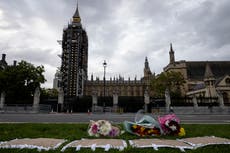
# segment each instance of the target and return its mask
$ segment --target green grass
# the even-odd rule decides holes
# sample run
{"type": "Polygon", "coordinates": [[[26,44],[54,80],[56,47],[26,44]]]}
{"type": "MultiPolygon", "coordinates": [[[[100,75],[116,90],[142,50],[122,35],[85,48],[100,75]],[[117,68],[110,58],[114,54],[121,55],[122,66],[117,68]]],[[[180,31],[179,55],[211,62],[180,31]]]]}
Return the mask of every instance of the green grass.
{"type": "MultiPolygon", "coordinates": [[[[24,124],[0,124],[0,141],[4,141],[11,140],[17,138],[37,138],[41,137],[46,138],[56,138],[67,139],[68,141],[67,143],[73,140],[84,138],[90,138],[87,133],[88,124],[34,124],[26,123],[24,124]]],[[[207,136],[215,136],[222,137],[230,139],[230,124],[222,124],[218,125],[214,124],[209,125],[205,124],[204,125],[198,124],[186,124],[182,125],[186,131],[186,137],[207,136]]],[[[143,153],[150,153],[154,152],[161,153],[165,152],[170,153],[179,153],[181,150],[177,149],[160,148],[157,152],[150,148],[148,149],[134,149],[130,147],[121,152],[112,149],[108,152],[121,153],[131,153],[129,152],[136,153],[138,152],[143,153]]],[[[211,146],[204,147],[194,150],[187,150],[186,152],[191,153],[189,152],[198,153],[202,153],[209,152],[207,153],[225,152],[229,152],[230,148],[230,145],[213,145],[211,146]]],[[[37,153],[38,151],[34,149],[33,150],[29,149],[0,149],[0,153],[4,152],[9,153],[26,153],[28,152],[33,153],[37,153]]],[[[126,133],[116,138],[127,140],[134,139],[140,138],[139,137],[126,133]]],[[[60,153],[61,146],[59,149],[55,150],[46,151],[42,151],[42,153],[60,153]]],[[[179,138],[174,136],[162,136],[159,138],[174,139],[179,138]]],[[[65,153],[69,153],[76,152],[73,148],[70,148],[65,151],[65,153]]],[[[78,153],[87,152],[93,152],[89,149],[81,149],[78,153]]],[[[104,152],[104,150],[100,149],[96,149],[95,153],[104,152]]],[[[150,138],[149,136],[145,138],[150,138]]]]}

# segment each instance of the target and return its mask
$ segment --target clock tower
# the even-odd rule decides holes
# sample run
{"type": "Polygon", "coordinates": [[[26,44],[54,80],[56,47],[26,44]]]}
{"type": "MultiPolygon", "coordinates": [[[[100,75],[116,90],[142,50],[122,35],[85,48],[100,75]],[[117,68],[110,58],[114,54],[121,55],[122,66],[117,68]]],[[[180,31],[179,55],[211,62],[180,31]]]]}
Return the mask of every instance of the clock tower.
{"type": "Polygon", "coordinates": [[[86,31],[83,28],[81,22],[80,13],[79,15],[78,3],[76,9],[76,10],[73,16],[71,23],[67,24],[69,25],[63,29],[62,44],[62,57],[61,71],[62,81],[61,85],[63,89],[65,98],[66,97],[73,97],[83,96],[84,94],[85,82],[86,84],[88,69],[88,39],[86,31]]]}

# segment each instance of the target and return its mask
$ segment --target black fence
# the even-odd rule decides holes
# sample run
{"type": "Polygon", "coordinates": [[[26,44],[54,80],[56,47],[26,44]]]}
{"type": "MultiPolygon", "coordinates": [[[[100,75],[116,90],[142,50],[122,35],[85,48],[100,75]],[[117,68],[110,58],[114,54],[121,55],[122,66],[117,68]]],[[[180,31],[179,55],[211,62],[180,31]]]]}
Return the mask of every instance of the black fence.
{"type": "Polygon", "coordinates": [[[97,101],[98,100],[97,106],[98,104],[98,106],[107,107],[112,107],[113,105],[113,97],[109,96],[104,96],[106,97],[98,97],[97,101]]]}
{"type": "Polygon", "coordinates": [[[171,100],[171,105],[174,106],[193,106],[192,98],[188,97],[172,97],[171,100]]]}
{"type": "MultiPolygon", "coordinates": [[[[208,106],[212,105],[213,106],[217,106],[219,105],[218,98],[216,97],[196,97],[196,99],[198,106],[208,106]]],[[[179,97],[173,98],[172,96],[171,101],[171,105],[174,106],[191,106],[195,105],[193,103],[193,99],[190,97],[181,97],[177,98],[179,97]]]]}
{"type": "Polygon", "coordinates": [[[21,97],[12,97],[6,96],[5,103],[8,104],[32,104],[33,102],[33,97],[32,96],[30,97],[25,98],[21,97]]]}
{"type": "Polygon", "coordinates": [[[71,111],[72,112],[88,112],[86,111],[91,110],[92,106],[92,97],[90,96],[83,96],[81,97],[65,97],[65,100],[63,110],[65,112],[71,111]]]}
{"type": "Polygon", "coordinates": [[[41,97],[40,100],[40,104],[49,105],[51,107],[51,111],[52,111],[56,112],[58,107],[57,105],[58,103],[58,99],[56,97],[52,97],[46,98],[41,97]]]}
{"type": "Polygon", "coordinates": [[[219,105],[218,98],[219,97],[197,97],[197,100],[198,106],[210,106],[210,105],[214,106],[218,106],[219,105]]]}
{"type": "MultiPolygon", "coordinates": [[[[92,106],[92,96],[72,97],[65,97],[65,101],[63,106],[62,107],[60,106],[62,105],[58,104],[58,100],[57,97],[43,97],[41,96],[40,100],[40,104],[49,105],[54,112],[61,111],[68,112],[66,111],[73,112],[87,112],[89,109],[91,112],[92,106]]],[[[118,99],[118,108],[120,108],[125,112],[136,112],[140,109],[143,109],[145,104],[144,103],[144,97],[142,96],[119,96],[118,99]]],[[[192,98],[188,97],[171,97],[171,105],[174,106],[193,106],[193,103],[192,98]]],[[[197,97],[197,102],[198,106],[217,106],[219,105],[217,97],[197,97]]],[[[165,98],[163,97],[150,97],[150,102],[148,105],[148,112],[151,112],[151,109],[156,108],[160,108],[165,107],[165,98]]],[[[28,99],[15,99],[10,97],[6,97],[6,104],[33,104],[33,96],[28,99]]],[[[106,97],[102,96],[97,98],[98,103],[97,104],[98,106],[113,107],[113,97],[105,96],[106,97]]]]}
{"type": "Polygon", "coordinates": [[[139,110],[144,108],[144,97],[140,96],[119,96],[118,99],[118,107],[122,108],[124,112],[137,112],[139,110]]]}

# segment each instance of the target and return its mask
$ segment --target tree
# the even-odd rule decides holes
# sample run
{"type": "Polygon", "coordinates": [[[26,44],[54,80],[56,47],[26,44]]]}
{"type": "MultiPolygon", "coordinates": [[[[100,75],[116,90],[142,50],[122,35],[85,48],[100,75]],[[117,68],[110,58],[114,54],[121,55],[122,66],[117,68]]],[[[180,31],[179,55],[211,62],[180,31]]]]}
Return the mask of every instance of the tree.
{"type": "Polygon", "coordinates": [[[48,89],[42,88],[41,90],[41,94],[43,97],[44,99],[44,97],[49,98],[57,98],[58,96],[58,90],[56,89],[48,89]]]}
{"type": "Polygon", "coordinates": [[[172,72],[163,72],[157,76],[153,79],[151,81],[151,88],[153,91],[155,96],[162,97],[163,97],[167,88],[169,89],[171,95],[174,96],[181,96],[181,90],[180,90],[183,86],[185,82],[183,75],[179,72],[175,72],[171,71],[172,72]]]}
{"type": "Polygon", "coordinates": [[[12,101],[14,100],[14,101],[26,99],[32,97],[36,88],[36,87],[40,87],[40,84],[46,82],[43,72],[45,72],[43,66],[38,66],[36,67],[32,64],[28,63],[25,61],[21,61],[16,65],[8,66],[4,69],[0,70],[0,91],[5,91],[6,93],[6,97],[12,101]]]}

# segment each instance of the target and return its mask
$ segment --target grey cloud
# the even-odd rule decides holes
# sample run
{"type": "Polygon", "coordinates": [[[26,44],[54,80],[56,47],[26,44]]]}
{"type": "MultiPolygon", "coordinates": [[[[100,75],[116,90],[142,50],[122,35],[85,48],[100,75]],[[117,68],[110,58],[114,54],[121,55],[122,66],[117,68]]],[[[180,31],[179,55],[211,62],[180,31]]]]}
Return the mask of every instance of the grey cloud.
{"type": "Polygon", "coordinates": [[[91,23],[95,23],[99,24],[99,25],[104,23],[105,24],[111,20],[112,20],[112,15],[114,8],[115,10],[117,6],[115,5],[110,5],[112,4],[111,2],[113,1],[109,0],[100,0],[100,2],[96,1],[88,0],[83,0],[85,1],[80,1],[79,3],[81,6],[81,8],[79,8],[81,13],[79,14],[82,16],[81,14],[84,14],[85,20],[91,22],[91,23]]]}
{"type": "Polygon", "coordinates": [[[155,1],[143,0],[143,2],[139,4],[137,3],[138,6],[137,11],[138,16],[141,18],[143,17],[145,19],[152,19],[153,21],[154,22],[167,23],[167,22],[171,17],[171,13],[173,10],[171,4],[166,1],[155,1]]]}
{"type": "Polygon", "coordinates": [[[34,63],[41,65],[47,64],[54,67],[58,67],[56,66],[59,64],[58,60],[60,60],[58,56],[52,53],[52,50],[49,49],[43,50],[39,48],[18,48],[16,49],[10,49],[5,51],[6,55],[7,53],[7,58],[11,61],[15,60],[18,61],[24,60],[29,62],[34,63]]]}
{"type": "MultiPolygon", "coordinates": [[[[79,0],[79,9],[83,27],[85,27],[89,38],[89,54],[91,62],[89,60],[89,73],[100,74],[102,75],[100,70],[94,69],[98,67],[90,65],[94,62],[102,63],[97,61],[103,59],[108,60],[108,75],[115,75],[123,74],[132,78],[136,75],[139,76],[143,75],[143,65],[145,56],[148,56],[151,69],[161,73],[163,67],[168,63],[168,59],[169,43],[172,42],[174,47],[177,60],[224,60],[229,59],[230,22],[229,18],[230,10],[230,4],[228,0],[221,0],[217,1],[213,0],[194,1],[174,0],[153,1],[147,0],[135,0],[130,1],[124,0],[79,0]],[[199,53],[200,57],[193,57],[199,53]]],[[[57,56],[56,46],[48,44],[54,42],[62,37],[62,29],[72,17],[76,8],[76,0],[2,0],[0,3],[0,10],[3,11],[3,20],[10,24],[1,25],[0,30],[19,32],[7,36],[10,40],[1,36],[0,49],[7,52],[7,57],[14,59],[22,58],[26,60],[40,64],[50,65],[50,67],[60,67],[60,60],[57,56]],[[31,24],[34,18],[44,21],[46,30],[50,31],[49,35],[52,40],[49,41],[43,34],[39,35],[39,26],[26,29],[25,24],[31,24]],[[47,49],[36,48],[34,43],[38,40],[40,45],[45,40],[49,42],[42,47],[47,49]],[[15,46],[19,48],[15,52],[15,46]]],[[[59,46],[59,54],[62,48],[59,46]]],[[[48,68],[46,71],[52,72],[48,68]]],[[[49,85],[51,83],[49,75],[49,85]]]]}
{"type": "Polygon", "coordinates": [[[191,10],[185,12],[179,16],[179,21],[183,22],[183,25],[187,27],[187,29],[183,29],[189,31],[196,34],[199,39],[199,41],[203,42],[205,44],[209,44],[209,46],[211,46],[215,48],[219,48],[224,45],[228,44],[230,39],[230,32],[226,32],[230,30],[230,21],[228,20],[230,12],[229,7],[230,7],[230,3],[226,1],[220,1],[223,3],[219,3],[219,1],[207,1],[203,3],[202,3],[200,7],[199,8],[195,8],[191,10]]]}

